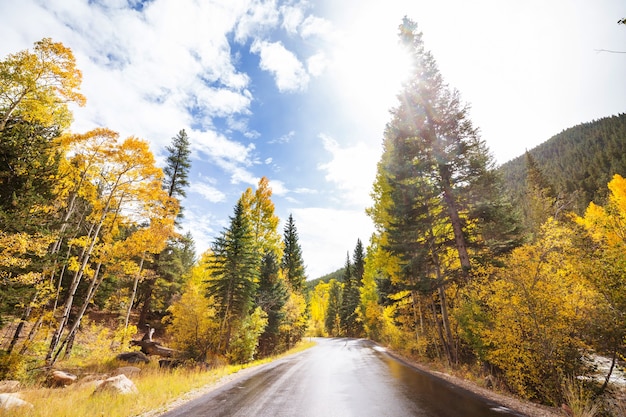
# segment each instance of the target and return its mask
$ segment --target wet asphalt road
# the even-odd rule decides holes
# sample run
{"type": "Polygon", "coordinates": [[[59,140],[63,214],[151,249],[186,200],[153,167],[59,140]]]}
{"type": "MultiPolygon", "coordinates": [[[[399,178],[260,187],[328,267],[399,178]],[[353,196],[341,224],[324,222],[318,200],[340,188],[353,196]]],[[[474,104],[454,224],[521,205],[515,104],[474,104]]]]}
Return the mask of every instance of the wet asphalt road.
{"type": "Polygon", "coordinates": [[[401,417],[412,416],[435,417],[487,417],[520,415],[496,404],[491,403],[443,380],[423,373],[391,357],[381,348],[367,341],[358,339],[317,339],[318,345],[303,352],[260,367],[251,373],[162,415],[162,417],[221,416],[302,417],[401,417]]]}

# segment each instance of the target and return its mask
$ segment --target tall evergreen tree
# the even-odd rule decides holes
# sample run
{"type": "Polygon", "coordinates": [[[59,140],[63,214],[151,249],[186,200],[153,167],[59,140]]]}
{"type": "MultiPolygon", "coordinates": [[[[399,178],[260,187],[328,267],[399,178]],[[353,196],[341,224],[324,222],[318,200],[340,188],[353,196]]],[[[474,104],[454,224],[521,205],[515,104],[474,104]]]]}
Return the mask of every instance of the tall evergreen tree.
{"type": "MultiPolygon", "coordinates": [[[[180,199],[186,196],[186,189],[189,185],[188,176],[191,165],[190,157],[191,153],[189,138],[183,128],[172,140],[172,144],[166,148],[168,155],[166,161],[166,165],[163,171],[165,176],[163,185],[169,196],[176,198],[180,201],[180,199]]],[[[182,207],[179,210],[179,218],[183,216],[182,207]]]]}
{"type": "Polygon", "coordinates": [[[357,239],[357,243],[354,250],[353,257],[353,264],[354,276],[356,284],[360,288],[363,284],[363,277],[365,269],[365,254],[363,245],[360,239],[357,239]]]}
{"type": "Polygon", "coordinates": [[[325,328],[329,336],[339,336],[341,333],[341,325],[340,314],[342,303],[342,288],[340,283],[333,278],[329,283],[328,305],[325,314],[325,328]]]}
{"type": "Polygon", "coordinates": [[[213,255],[209,263],[209,277],[207,281],[207,295],[214,298],[217,313],[221,320],[220,331],[220,343],[219,350],[228,351],[231,339],[232,330],[235,323],[239,323],[250,314],[258,284],[259,270],[259,259],[254,240],[254,236],[247,218],[244,214],[243,204],[240,200],[235,207],[234,214],[231,218],[230,226],[217,238],[212,246],[213,255]]]}
{"type": "MultiPolygon", "coordinates": [[[[188,176],[191,165],[190,157],[191,153],[189,139],[184,129],[179,132],[177,136],[173,137],[171,145],[166,147],[168,155],[164,169],[163,189],[167,192],[168,196],[178,201],[178,211],[177,220],[183,217],[183,208],[180,200],[186,196],[186,188],[189,184],[188,180],[188,176]]],[[[168,267],[169,259],[164,261],[163,255],[176,251],[175,246],[179,245],[176,238],[169,242],[164,252],[155,256],[153,269],[155,267],[157,273],[156,276],[161,278],[166,286],[176,280],[180,280],[181,276],[171,275],[171,268],[168,267]]],[[[143,327],[146,322],[149,311],[150,313],[155,287],[159,282],[156,277],[145,280],[139,290],[143,302],[139,318],[139,327],[143,327]]]]}
{"type": "Polygon", "coordinates": [[[258,349],[260,354],[264,356],[274,353],[279,344],[280,328],[281,322],[285,315],[283,308],[289,297],[288,289],[279,273],[279,266],[275,254],[270,251],[264,255],[261,265],[259,284],[256,296],[256,305],[262,308],[267,315],[268,322],[264,331],[259,338],[259,344],[258,349]]]}
{"type": "Polygon", "coordinates": [[[340,311],[340,320],[342,329],[344,334],[351,337],[357,336],[360,332],[359,330],[357,307],[359,306],[360,298],[359,288],[355,274],[355,267],[351,262],[349,253],[348,252],[344,269],[342,300],[340,311]]]}
{"type": "Polygon", "coordinates": [[[457,361],[456,344],[448,316],[449,301],[446,290],[452,282],[461,284],[470,281],[472,262],[490,260],[489,250],[497,250],[499,254],[511,249],[515,244],[517,233],[515,222],[510,223],[510,207],[501,195],[494,162],[468,116],[468,106],[462,103],[459,93],[444,82],[433,56],[425,49],[422,36],[414,22],[405,17],[400,27],[399,37],[412,59],[412,76],[403,86],[397,107],[392,110],[392,118],[384,131],[384,149],[375,186],[375,207],[369,211],[376,222],[383,248],[399,261],[398,276],[391,279],[391,283],[400,291],[407,291],[411,298],[413,320],[415,329],[420,328],[422,320],[421,297],[428,296],[434,313],[438,316],[432,323],[438,328],[430,333],[440,335],[440,343],[452,364],[457,361]]]}
{"type": "Polygon", "coordinates": [[[286,279],[293,290],[301,293],[304,291],[306,278],[304,262],[302,256],[302,252],[293,216],[290,214],[284,229],[284,252],[281,264],[281,268],[286,279]]]}

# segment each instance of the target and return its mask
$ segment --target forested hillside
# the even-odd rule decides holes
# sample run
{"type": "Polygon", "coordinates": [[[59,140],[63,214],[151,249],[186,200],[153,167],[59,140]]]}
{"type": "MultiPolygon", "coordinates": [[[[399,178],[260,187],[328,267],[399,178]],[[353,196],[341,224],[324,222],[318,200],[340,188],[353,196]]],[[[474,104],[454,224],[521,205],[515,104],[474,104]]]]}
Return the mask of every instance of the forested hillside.
{"type": "MultiPolygon", "coordinates": [[[[566,129],[540,145],[527,151],[532,157],[548,182],[554,187],[556,193],[568,199],[569,208],[581,214],[591,201],[603,202],[607,195],[606,185],[614,174],[626,175],[626,114],[621,114],[582,124],[566,129]]],[[[517,204],[523,200],[526,188],[526,157],[522,155],[502,165],[500,169],[505,181],[505,187],[517,204]]]]}

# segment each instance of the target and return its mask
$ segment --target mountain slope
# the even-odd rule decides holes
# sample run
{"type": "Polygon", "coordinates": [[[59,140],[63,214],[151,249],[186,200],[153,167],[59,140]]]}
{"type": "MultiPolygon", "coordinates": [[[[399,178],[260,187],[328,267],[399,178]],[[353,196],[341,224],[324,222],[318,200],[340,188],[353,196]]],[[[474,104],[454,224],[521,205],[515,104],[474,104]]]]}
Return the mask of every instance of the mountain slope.
{"type": "MultiPolygon", "coordinates": [[[[551,182],[557,193],[573,198],[573,210],[580,213],[585,209],[590,201],[601,202],[606,195],[607,184],[616,173],[626,177],[626,114],[622,114],[604,118],[575,126],[565,130],[529,151],[546,178],[551,182]]],[[[526,182],[526,174],[525,157],[522,155],[502,165],[499,169],[504,179],[505,187],[515,202],[524,197],[526,182]]]]}

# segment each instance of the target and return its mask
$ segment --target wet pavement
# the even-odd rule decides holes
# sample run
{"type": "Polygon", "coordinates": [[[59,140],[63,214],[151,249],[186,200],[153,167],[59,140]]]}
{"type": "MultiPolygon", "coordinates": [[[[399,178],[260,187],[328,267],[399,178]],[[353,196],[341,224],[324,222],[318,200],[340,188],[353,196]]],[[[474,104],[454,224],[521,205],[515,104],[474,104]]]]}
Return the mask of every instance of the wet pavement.
{"type": "Polygon", "coordinates": [[[332,339],[316,339],[318,345],[303,352],[260,367],[256,371],[233,381],[222,387],[162,415],[164,417],[218,416],[303,417],[401,417],[412,416],[435,417],[467,417],[520,416],[514,412],[436,377],[424,373],[390,356],[380,347],[366,340],[336,338],[332,339]]]}

